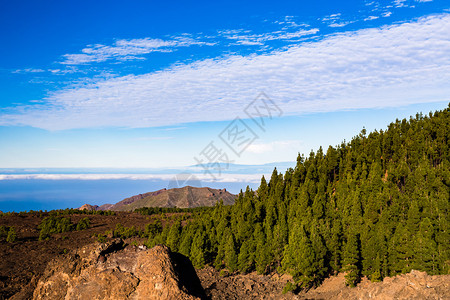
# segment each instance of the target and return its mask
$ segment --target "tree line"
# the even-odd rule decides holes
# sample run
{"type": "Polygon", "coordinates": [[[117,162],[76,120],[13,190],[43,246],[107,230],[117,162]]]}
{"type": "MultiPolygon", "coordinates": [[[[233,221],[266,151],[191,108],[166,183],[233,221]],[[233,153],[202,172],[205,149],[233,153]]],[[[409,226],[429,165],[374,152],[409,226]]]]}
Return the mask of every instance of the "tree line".
{"type": "Polygon", "coordinates": [[[189,257],[196,268],[209,265],[232,272],[249,272],[255,270],[262,274],[274,271],[292,274],[294,281],[290,286],[300,288],[319,284],[326,276],[340,272],[346,272],[346,283],[353,287],[363,275],[374,281],[415,269],[425,271],[430,274],[448,274],[450,262],[449,235],[450,155],[448,144],[450,132],[450,105],[449,108],[426,115],[418,114],[410,119],[397,120],[389,125],[387,129],[368,133],[364,129],[350,141],[324,150],[320,148],[306,157],[299,154],[295,168],[288,169],[283,175],[275,169],[268,181],[263,176],[259,188],[255,191],[248,188],[240,193],[234,205],[225,207],[221,201],[213,209],[195,212],[185,224],[179,221],[151,234],[147,243],[148,247],[163,242],[172,249],[189,257]]]}

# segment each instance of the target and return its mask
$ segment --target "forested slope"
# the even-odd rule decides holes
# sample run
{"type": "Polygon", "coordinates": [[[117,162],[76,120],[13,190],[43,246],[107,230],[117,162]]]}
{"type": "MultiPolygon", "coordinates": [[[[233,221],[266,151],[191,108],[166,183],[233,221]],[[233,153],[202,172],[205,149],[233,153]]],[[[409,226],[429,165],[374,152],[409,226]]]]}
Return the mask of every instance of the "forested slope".
{"type": "Polygon", "coordinates": [[[269,182],[263,177],[257,191],[247,190],[241,193],[233,206],[216,205],[213,209],[200,212],[183,227],[180,221],[149,238],[148,244],[164,243],[190,258],[197,268],[209,264],[232,271],[248,272],[254,270],[264,274],[274,270],[290,273],[298,286],[307,286],[319,283],[324,277],[337,272],[346,272],[347,285],[355,285],[361,276],[366,276],[374,281],[413,269],[425,271],[431,274],[449,274],[449,236],[450,153],[449,148],[450,122],[450,108],[425,116],[418,114],[408,120],[397,120],[384,131],[376,131],[367,135],[364,129],[349,142],[344,142],[336,147],[329,147],[325,152],[322,148],[306,157],[299,155],[296,166],[281,174],[275,168],[269,182]]]}

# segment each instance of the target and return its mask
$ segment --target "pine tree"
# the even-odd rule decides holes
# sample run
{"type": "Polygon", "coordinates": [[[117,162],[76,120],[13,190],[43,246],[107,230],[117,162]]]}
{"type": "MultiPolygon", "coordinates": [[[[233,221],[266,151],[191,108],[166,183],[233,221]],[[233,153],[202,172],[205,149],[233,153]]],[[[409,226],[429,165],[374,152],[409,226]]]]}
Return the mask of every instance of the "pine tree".
{"type": "Polygon", "coordinates": [[[341,267],[341,261],[342,233],[342,227],[341,223],[339,219],[335,219],[334,221],[333,219],[333,225],[331,229],[331,239],[329,240],[328,247],[329,245],[330,258],[329,262],[331,266],[331,267],[336,273],[340,271],[341,267]]]}
{"type": "Polygon", "coordinates": [[[429,218],[425,218],[420,224],[420,230],[415,238],[415,245],[416,253],[413,264],[413,268],[416,269],[425,271],[431,274],[436,274],[437,268],[437,246],[433,236],[434,235],[434,231],[433,227],[429,218]]]}
{"type": "Polygon", "coordinates": [[[259,274],[265,274],[268,266],[270,262],[270,257],[269,257],[266,245],[266,238],[263,230],[261,225],[259,223],[255,225],[255,230],[253,235],[256,245],[255,259],[256,269],[259,274]]]}
{"type": "Polygon", "coordinates": [[[238,268],[238,254],[237,254],[235,241],[232,233],[228,235],[227,242],[224,249],[225,259],[225,263],[230,272],[235,272],[238,268]]]}
{"type": "Polygon", "coordinates": [[[359,263],[360,263],[359,241],[358,235],[353,232],[349,232],[346,243],[344,248],[343,257],[343,269],[346,273],[345,277],[346,281],[346,284],[353,287],[359,281],[360,273],[359,263]]]}
{"type": "Polygon", "coordinates": [[[289,238],[289,242],[285,248],[284,255],[282,262],[283,269],[290,273],[293,277],[295,281],[299,282],[306,286],[312,284],[315,280],[316,272],[318,271],[316,267],[316,257],[314,248],[304,228],[304,226],[297,224],[291,231],[289,238]]]}
{"type": "Polygon", "coordinates": [[[179,249],[178,249],[180,253],[186,256],[189,256],[191,252],[191,248],[194,236],[193,237],[193,232],[191,229],[192,227],[188,225],[184,228],[183,228],[181,241],[179,249]]]}
{"type": "Polygon", "coordinates": [[[240,272],[245,273],[249,272],[253,267],[254,263],[254,247],[252,247],[253,241],[252,239],[243,242],[240,249],[238,257],[238,268],[240,272]]]}
{"type": "Polygon", "coordinates": [[[198,268],[202,268],[205,266],[206,260],[206,250],[205,252],[206,245],[205,236],[203,232],[198,231],[195,236],[192,243],[190,255],[190,258],[194,267],[198,268]]]}
{"type": "Polygon", "coordinates": [[[389,255],[390,275],[394,275],[398,273],[405,273],[410,272],[412,267],[411,264],[412,260],[412,256],[414,248],[412,245],[413,241],[410,240],[410,235],[406,227],[401,222],[397,228],[392,238],[390,239],[389,244],[390,244],[389,255]]]}
{"type": "Polygon", "coordinates": [[[166,242],[168,247],[174,252],[178,252],[179,245],[180,241],[182,226],[181,228],[181,223],[179,220],[173,224],[170,228],[167,238],[166,242]]]}
{"type": "Polygon", "coordinates": [[[325,262],[327,251],[324,241],[319,229],[319,224],[313,223],[311,227],[311,231],[310,236],[311,244],[314,250],[314,255],[315,257],[313,265],[314,271],[314,276],[313,283],[318,284],[321,278],[323,278],[327,271],[326,262],[325,262]]]}

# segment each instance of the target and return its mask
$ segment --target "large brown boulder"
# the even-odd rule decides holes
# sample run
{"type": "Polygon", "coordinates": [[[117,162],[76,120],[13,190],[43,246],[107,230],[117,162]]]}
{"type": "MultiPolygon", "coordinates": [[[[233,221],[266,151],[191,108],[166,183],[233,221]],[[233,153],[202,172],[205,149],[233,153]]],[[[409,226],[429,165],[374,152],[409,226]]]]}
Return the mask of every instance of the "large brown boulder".
{"type": "Polygon", "coordinates": [[[204,294],[195,271],[189,261],[181,255],[172,253],[166,246],[158,245],[151,249],[147,249],[143,246],[138,247],[130,246],[125,247],[121,239],[108,244],[96,244],[83,247],[73,253],[53,261],[48,265],[44,274],[38,282],[32,299],[152,299],[200,299],[204,294]]]}

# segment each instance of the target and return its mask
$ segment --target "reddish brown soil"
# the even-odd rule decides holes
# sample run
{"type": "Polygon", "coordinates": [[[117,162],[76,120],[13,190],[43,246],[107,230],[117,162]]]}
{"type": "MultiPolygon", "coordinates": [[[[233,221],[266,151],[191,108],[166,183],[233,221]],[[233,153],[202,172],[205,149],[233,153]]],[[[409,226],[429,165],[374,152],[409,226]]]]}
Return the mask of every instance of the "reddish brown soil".
{"type": "MultiPolygon", "coordinates": [[[[39,213],[15,214],[0,216],[0,225],[10,226],[14,226],[16,230],[18,239],[13,243],[8,243],[5,241],[0,241],[0,300],[6,299],[17,293],[30,282],[34,275],[37,278],[41,275],[48,262],[57,255],[84,245],[92,243],[98,240],[92,235],[106,232],[115,228],[116,224],[120,223],[127,227],[135,226],[138,229],[144,229],[145,225],[152,222],[153,218],[159,218],[160,215],[146,216],[135,213],[118,212],[113,216],[91,215],[79,214],[81,215],[70,215],[72,223],[77,223],[81,218],[88,217],[92,227],[86,230],[69,232],[58,234],[54,234],[49,240],[41,241],[38,240],[39,234],[38,226],[44,217],[49,214],[43,213],[41,217],[39,213]]],[[[132,238],[130,242],[137,239],[132,238]]]]}

